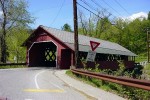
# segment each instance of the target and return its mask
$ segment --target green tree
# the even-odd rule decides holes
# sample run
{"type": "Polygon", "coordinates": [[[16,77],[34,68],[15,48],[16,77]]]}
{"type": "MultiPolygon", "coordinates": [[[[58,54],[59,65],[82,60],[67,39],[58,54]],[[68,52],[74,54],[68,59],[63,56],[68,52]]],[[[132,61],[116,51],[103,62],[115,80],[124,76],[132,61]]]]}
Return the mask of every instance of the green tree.
{"type": "Polygon", "coordinates": [[[87,24],[86,17],[85,17],[83,12],[81,11],[79,11],[78,15],[79,23],[78,27],[79,25],[78,30],[78,31],[80,34],[87,35],[88,33],[87,26],[88,28],[87,24]]]}
{"type": "Polygon", "coordinates": [[[0,11],[2,11],[2,15],[0,19],[1,23],[1,32],[0,36],[1,42],[1,62],[6,63],[7,54],[6,56],[7,50],[6,37],[9,32],[12,28],[17,27],[20,25],[25,26],[29,25],[28,24],[33,22],[33,19],[30,14],[27,10],[27,8],[28,6],[26,1],[24,0],[0,0],[0,11]]]}
{"type": "Polygon", "coordinates": [[[96,25],[96,37],[99,38],[107,40],[110,40],[112,36],[112,34],[111,36],[112,32],[110,30],[112,26],[110,21],[109,21],[108,17],[104,17],[104,18],[98,21],[96,25]]]}
{"type": "Polygon", "coordinates": [[[28,38],[30,31],[29,29],[22,26],[21,27],[13,28],[11,29],[11,33],[10,35],[6,37],[6,42],[8,47],[7,51],[9,55],[8,54],[8,59],[6,59],[10,62],[18,62],[16,63],[20,62],[24,62],[26,59],[26,49],[25,47],[21,47],[22,43],[28,38]]]}
{"type": "Polygon", "coordinates": [[[124,33],[126,26],[126,22],[122,19],[118,18],[120,19],[118,19],[115,21],[115,25],[112,26],[117,29],[116,30],[115,32],[117,32],[113,34],[115,34],[115,37],[112,38],[116,38],[116,41],[113,42],[117,42],[117,43],[122,45],[124,41],[125,31],[124,33]]]}
{"type": "Polygon", "coordinates": [[[148,16],[148,20],[150,20],[150,12],[149,10],[148,16]]]}
{"type": "Polygon", "coordinates": [[[127,39],[129,35],[129,37],[130,37],[130,42],[129,40],[127,45],[129,46],[128,49],[129,49],[137,54],[139,54],[143,52],[145,52],[146,46],[146,40],[145,42],[146,38],[146,33],[143,31],[144,29],[143,25],[144,27],[144,20],[141,20],[137,19],[129,23],[128,27],[129,29],[129,33],[130,34],[125,36],[127,39]]]}
{"type": "Polygon", "coordinates": [[[92,15],[89,16],[89,18],[86,17],[82,11],[79,11],[78,17],[79,19],[79,30],[78,28],[79,33],[85,35],[102,39],[110,41],[115,42],[123,46],[137,54],[146,53],[146,40],[147,36],[146,35],[145,28],[149,27],[150,25],[150,11],[148,14],[148,20],[144,18],[145,19],[140,19],[138,18],[132,21],[120,19],[113,19],[113,21],[111,17],[111,21],[109,18],[110,14],[106,15],[105,12],[106,11],[99,11],[98,16],[92,15]],[[116,23],[113,25],[110,23],[112,22],[116,23]]]}
{"type": "Polygon", "coordinates": [[[89,14],[91,15],[87,18],[82,11],[79,11],[79,15],[78,13],[79,17],[78,16],[79,20],[79,29],[78,29],[80,34],[82,34],[87,35],[92,37],[101,38],[102,33],[106,32],[109,28],[110,28],[111,24],[108,18],[109,18],[111,14],[107,14],[106,12],[108,11],[104,10],[100,10],[102,11],[98,11],[97,16],[95,15],[89,14]]]}
{"type": "Polygon", "coordinates": [[[63,25],[62,30],[70,32],[72,32],[71,27],[70,25],[66,23],[66,24],[63,25]]]}

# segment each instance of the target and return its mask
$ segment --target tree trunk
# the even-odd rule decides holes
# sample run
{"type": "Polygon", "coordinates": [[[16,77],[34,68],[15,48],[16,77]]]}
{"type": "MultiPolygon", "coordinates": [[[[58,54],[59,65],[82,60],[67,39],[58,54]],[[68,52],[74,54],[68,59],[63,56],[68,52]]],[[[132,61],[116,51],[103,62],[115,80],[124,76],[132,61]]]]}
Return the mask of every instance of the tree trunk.
{"type": "Polygon", "coordinates": [[[1,9],[3,13],[3,18],[4,16],[2,24],[2,29],[1,42],[1,62],[6,63],[6,48],[7,50],[6,46],[7,48],[6,43],[6,37],[5,39],[6,35],[6,31],[7,17],[7,10],[5,6],[6,6],[5,3],[5,1],[4,0],[0,0],[1,5],[1,9]]]}
{"type": "Polygon", "coordinates": [[[6,63],[6,44],[5,35],[2,35],[1,40],[1,62],[6,63]]]}

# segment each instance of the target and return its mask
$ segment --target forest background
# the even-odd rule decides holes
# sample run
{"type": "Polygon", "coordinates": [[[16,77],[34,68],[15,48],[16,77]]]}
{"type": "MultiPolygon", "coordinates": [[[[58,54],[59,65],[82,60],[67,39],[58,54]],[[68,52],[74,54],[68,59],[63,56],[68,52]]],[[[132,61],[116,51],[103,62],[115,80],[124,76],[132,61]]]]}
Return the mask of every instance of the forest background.
{"type": "MultiPolygon", "coordinates": [[[[143,17],[140,17],[132,20],[128,19],[118,18],[112,18],[110,13],[109,12],[108,14],[106,9],[102,9],[104,10],[97,11],[96,15],[91,13],[90,16],[86,16],[83,11],[78,11],[78,23],[79,29],[78,27],[79,34],[83,34],[84,35],[101,39],[117,43],[123,46],[138,55],[137,60],[139,62],[147,59],[147,31],[150,27],[150,11],[147,18],[143,17]]],[[[35,29],[30,28],[30,24],[33,24],[36,19],[36,18],[32,17],[28,10],[27,11],[28,3],[24,0],[12,0],[14,1],[8,0],[0,0],[0,10],[2,11],[2,15],[0,17],[0,48],[0,59],[1,63],[12,62],[25,62],[26,56],[26,48],[21,46],[21,45],[35,29]]],[[[66,24],[62,25],[61,29],[67,31],[73,32],[72,28],[71,27],[67,22],[66,24]]]]}

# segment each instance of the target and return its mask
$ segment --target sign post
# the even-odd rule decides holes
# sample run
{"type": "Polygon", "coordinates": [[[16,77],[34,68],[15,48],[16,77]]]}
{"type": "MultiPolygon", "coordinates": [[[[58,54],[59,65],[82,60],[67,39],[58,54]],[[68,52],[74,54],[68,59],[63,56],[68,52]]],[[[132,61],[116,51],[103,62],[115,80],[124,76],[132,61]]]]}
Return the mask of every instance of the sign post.
{"type": "Polygon", "coordinates": [[[86,61],[89,61],[94,62],[95,61],[96,53],[95,51],[96,49],[100,44],[100,43],[92,41],[90,41],[90,43],[92,51],[90,50],[89,50],[86,61]]]}

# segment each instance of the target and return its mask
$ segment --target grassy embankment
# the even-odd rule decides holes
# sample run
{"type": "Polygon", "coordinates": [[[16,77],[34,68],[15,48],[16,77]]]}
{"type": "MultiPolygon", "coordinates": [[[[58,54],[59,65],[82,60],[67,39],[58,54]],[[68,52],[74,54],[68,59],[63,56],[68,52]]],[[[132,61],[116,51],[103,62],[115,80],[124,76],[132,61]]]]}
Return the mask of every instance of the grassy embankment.
{"type": "MultiPolygon", "coordinates": [[[[65,73],[71,77],[75,78],[75,79],[79,80],[96,87],[99,88],[100,88],[107,91],[115,93],[121,96],[130,100],[149,100],[150,96],[150,91],[148,91],[144,90],[131,87],[125,86],[110,82],[100,80],[81,75],[76,75],[74,74],[69,70],[65,73]]],[[[114,76],[122,75],[122,73],[124,73],[123,75],[126,77],[132,77],[135,73],[136,75],[135,71],[129,72],[124,72],[124,68],[123,64],[120,63],[120,69],[114,72],[112,72],[114,76]]],[[[100,70],[96,68],[97,69],[93,69],[92,71],[99,72],[99,73],[103,73],[107,74],[107,70],[100,70]]],[[[150,64],[147,64],[144,68],[143,71],[145,75],[145,69],[146,70],[150,70],[150,64]]],[[[140,57],[135,59],[138,59],[138,61],[145,61],[145,58],[147,57],[140,57]]],[[[146,72],[146,74],[149,74],[150,76],[150,71],[148,72],[146,72]]],[[[138,78],[141,76],[137,75],[137,79],[138,78]]],[[[87,70],[89,70],[88,68],[87,70]]]]}
{"type": "Polygon", "coordinates": [[[20,65],[9,65],[5,66],[0,66],[0,69],[4,69],[17,68],[26,68],[28,66],[20,65]]]}

